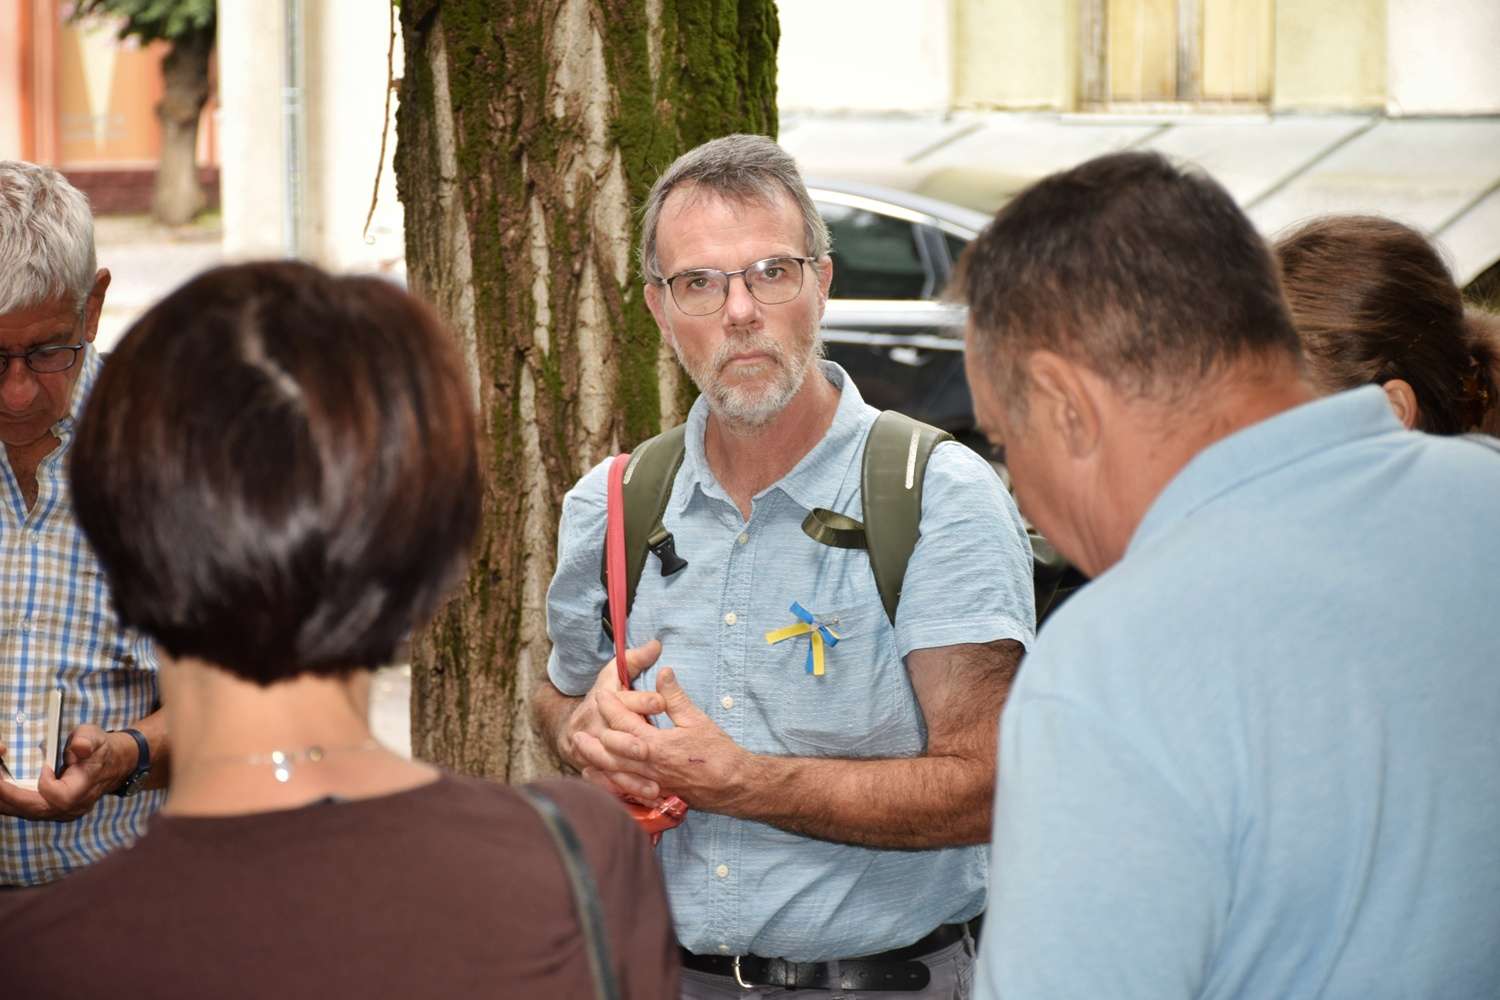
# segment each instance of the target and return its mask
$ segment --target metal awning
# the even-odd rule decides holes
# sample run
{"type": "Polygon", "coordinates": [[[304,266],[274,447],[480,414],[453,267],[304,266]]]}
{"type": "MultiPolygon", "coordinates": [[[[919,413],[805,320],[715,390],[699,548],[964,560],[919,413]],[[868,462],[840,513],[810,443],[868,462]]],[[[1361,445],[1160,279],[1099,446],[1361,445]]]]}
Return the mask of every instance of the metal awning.
{"type": "Polygon", "coordinates": [[[1462,286],[1500,260],[1500,117],[1444,118],[1389,118],[1377,115],[1220,116],[1207,114],[1161,118],[1013,113],[961,113],[947,116],[784,115],[780,138],[806,172],[883,184],[991,212],[1031,181],[1100,154],[1125,149],[1151,149],[1202,166],[1224,184],[1263,232],[1270,236],[1297,222],[1326,213],[1384,214],[1423,230],[1443,248],[1462,286]]]}

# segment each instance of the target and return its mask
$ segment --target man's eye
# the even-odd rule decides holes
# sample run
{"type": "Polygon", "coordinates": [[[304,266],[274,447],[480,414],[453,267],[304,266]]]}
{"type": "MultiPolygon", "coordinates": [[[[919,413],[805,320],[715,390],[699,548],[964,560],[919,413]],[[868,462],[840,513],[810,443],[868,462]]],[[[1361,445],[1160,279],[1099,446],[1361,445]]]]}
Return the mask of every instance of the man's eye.
{"type": "Polygon", "coordinates": [[[787,269],[783,266],[779,265],[766,266],[762,271],[762,276],[769,281],[773,281],[777,280],[785,275],[787,269]]]}
{"type": "Polygon", "coordinates": [[[710,284],[709,279],[705,276],[700,275],[698,276],[690,277],[686,283],[686,287],[692,291],[698,291],[706,289],[710,284]]]}

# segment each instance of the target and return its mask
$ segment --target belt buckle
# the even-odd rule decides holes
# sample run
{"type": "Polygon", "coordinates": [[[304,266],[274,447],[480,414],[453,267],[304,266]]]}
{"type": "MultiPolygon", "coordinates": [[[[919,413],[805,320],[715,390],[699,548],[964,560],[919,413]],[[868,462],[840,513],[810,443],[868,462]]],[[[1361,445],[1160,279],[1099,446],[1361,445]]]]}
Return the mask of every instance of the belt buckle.
{"type": "Polygon", "coordinates": [[[744,990],[752,990],[756,988],[757,984],[746,982],[742,975],[740,966],[741,956],[735,955],[733,961],[733,973],[737,983],[744,990]]]}

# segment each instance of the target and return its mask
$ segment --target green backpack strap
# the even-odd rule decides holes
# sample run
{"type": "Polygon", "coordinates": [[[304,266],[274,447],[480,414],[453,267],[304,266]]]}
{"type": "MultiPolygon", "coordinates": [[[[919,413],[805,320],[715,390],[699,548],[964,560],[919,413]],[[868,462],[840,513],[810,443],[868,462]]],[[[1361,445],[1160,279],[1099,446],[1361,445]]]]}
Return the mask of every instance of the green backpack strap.
{"type": "Polygon", "coordinates": [[[920,534],[923,483],[930,454],[938,444],[953,439],[951,434],[895,411],[884,411],[877,418],[866,439],[861,474],[864,529],[871,567],[886,614],[894,626],[906,569],[920,534]]]}
{"type": "MultiPolygon", "coordinates": [[[[676,476],[684,457],[686,424],[672,428],[643,442],[634,449],[624,475],[623,492],[625,511],[626,570],[626,612],[630,612],[648,553],[655,552],[661,560],[663,575],[669,575],[688,565],[676,554],[674,537],[664,527],[663,518],[676,476]]],[[[603,614],[603,630],[613,639],[607,602],[603,614]]],[[[607,589],[607,568],[601,545],[601,580],[607,589]]]]}

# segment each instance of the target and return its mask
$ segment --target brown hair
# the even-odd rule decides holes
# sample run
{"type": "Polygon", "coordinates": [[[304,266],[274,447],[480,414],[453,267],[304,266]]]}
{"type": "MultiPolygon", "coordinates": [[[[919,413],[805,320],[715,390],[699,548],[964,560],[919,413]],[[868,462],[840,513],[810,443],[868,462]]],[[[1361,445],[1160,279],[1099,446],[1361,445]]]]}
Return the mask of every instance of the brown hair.
{"type": "Polygon", "coordinates": [[[1023,359],[1034,350],[1048,349],[1081,361],[1125,391],[1162,398],[1181,398],[1194,392],[1209,375],[1240,359],[1277,355],[1298,359],[1300,349],[1266,244],[1223,188],[1201,172],[1179,169],[1158,154],[1133,152],[1103,156],[1040,180],[1007,204],[964,254],[956,284],[970,307],[969,347],[1015,415],[1024,413],[1023,359]]]}
{"type": "Polygon", "coordinates": [[[1310,375],[1322,389],[1334,391],[1401,379],[1411,385],[1418,407],[1417,427],[1433,433],[1457,434],[1477,426],[1495,394],[1493,369],[1472,353],[1461,294],[1438,251],[1417,231],[1393,220],[1372,216],[1330,216],[1314,220],[1277,240],[1275,248],[1288,301],[1309,360],[1310,375]]]}
{"type": "Polygon", "coordinates": [[[470,390],[457,351],[431,311],[392,283],[369,277],[334,277],[306,264],[283,262],[221,267],[194,279],[160,302],[135,324],[106,364],[87,402],[71,455],[71,486],[78,520],[105,568],[121,621],[146,632],[175,657],[197,657],[261,685],[301,674],[332,674],[390,663],[399,642],[432,614],[460,573],[477,526],[480,492],[470,390]]]}
{"type": "Polygon", "coordinates": [[[1478,418],[1471,424],[1486,433],[1500,438],[1500,315],[1470,306],[1465,313],[1465,326],[1470,352],[1474,362],[1475,371],[1471,376],[1476,384],[1475,396],[1478,403],[1478,418]],[[1483,374],[1487,370],[1489,374],[1488,382],[1484,383],[1483,374]]]}

